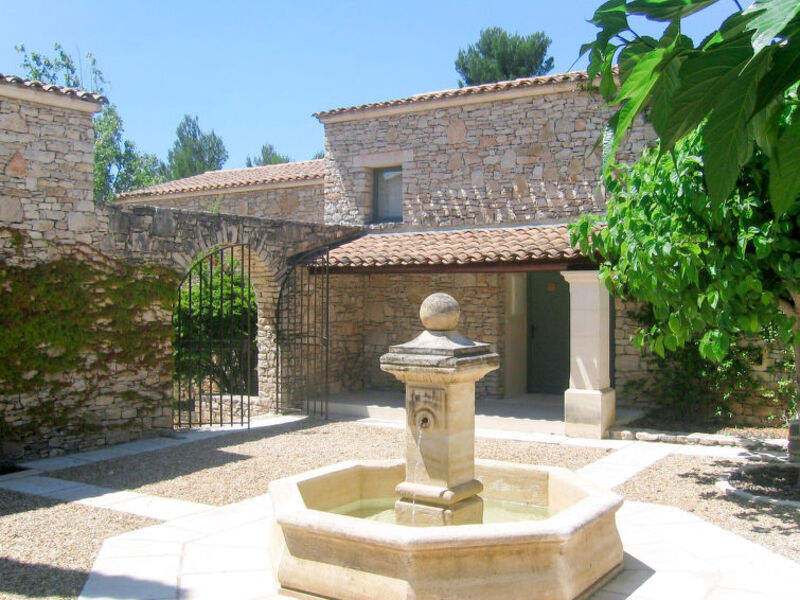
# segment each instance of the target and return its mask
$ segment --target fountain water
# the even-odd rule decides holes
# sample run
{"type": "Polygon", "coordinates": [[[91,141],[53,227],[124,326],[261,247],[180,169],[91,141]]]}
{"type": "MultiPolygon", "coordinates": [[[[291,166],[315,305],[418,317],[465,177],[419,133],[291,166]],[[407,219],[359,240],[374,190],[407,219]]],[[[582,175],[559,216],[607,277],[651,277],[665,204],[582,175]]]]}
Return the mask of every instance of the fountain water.
{"type": "Polygon", "coordinates": [[[528,598],[566,600],[585,597],[621,568],[622,548],[614,517],[622,501],[619,496],[598,488],[565,469],[474,460],[474,382],[498,367],[499,357],[485,344],[471,341],[457,332],[459,304],[447,294],[433,294],[424,301],[419,313],[426,330],[410,342],[392,347],[381,359],[381,368],[406,383],[406,461],[348,461],[271,483],[270,489],[275,515],[272,556],[275,575],[282,594],[298,598],[383,599],[528,598]]]}

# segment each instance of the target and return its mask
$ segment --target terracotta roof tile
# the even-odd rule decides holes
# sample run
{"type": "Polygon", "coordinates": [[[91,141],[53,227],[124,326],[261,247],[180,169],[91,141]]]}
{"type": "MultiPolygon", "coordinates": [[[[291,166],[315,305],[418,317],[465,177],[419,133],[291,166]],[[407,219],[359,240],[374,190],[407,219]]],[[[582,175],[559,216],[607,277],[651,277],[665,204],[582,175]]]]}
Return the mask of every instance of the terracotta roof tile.
{"type": "Polygon", "coordinates": [[[45,92],[78,99],[99,104],[108,104],[108,99],[103,95],[67,87],[43,83],[38,81],[29,80],[16,76],[0,74],[0,84],[11,85],[18,87],[41,91],[45,92]]]}
{"type": "Polygon", "coordinates": [[[584,82],[588,80],[586,70],[566,73],[546,75],[530,78],[521,78],[513,80],[419,94],[406,98],[365,104],[357,106],[333,109],[316,113],[312,115],[321,120],[329,117],[360,112],[369,110],[402,106],[444,99],[466,97],[509,90],[549,86],[561,83],[584,82]]]}
{"type": "Polygon", "coordinates": [[[583,258],[578,250],[571,245],[567,225],[551,225],[501,228],[369,234],[331,250],[329,256],[329,265],[334,268],[351,269],[430,265],[462,265],[496,263],[514,263],[544,261],[565,261],[583,258]]]}
{"type": "Polygon", "coordinates": [[[324,159],[285,163],[255,167],[228,170],[210,171],[198,175],[154,185],[141,189],[128,192],[118,195],[119,200],[136,198],[223,189],[230,189],[275,183],[298,182],[320,179],[324,178],[324,159]]]}

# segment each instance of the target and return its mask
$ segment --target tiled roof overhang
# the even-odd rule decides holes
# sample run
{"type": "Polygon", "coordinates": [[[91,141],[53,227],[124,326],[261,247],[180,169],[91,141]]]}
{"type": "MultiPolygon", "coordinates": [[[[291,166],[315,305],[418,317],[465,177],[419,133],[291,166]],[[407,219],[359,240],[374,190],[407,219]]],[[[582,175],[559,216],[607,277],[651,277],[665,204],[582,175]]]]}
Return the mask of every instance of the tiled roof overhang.
{"type": "Polygon", "coordinates": [[[234,192],[246,188],[283,184],[306,184],[321,183],[324,177],[324,159],[302,161],[238,169],[210,171],[198,175],[154,185],[118,195],[118,200],[130,200],[142,198],[169,196],[179,194],[211,192],[221,190],[234,192]]]}
{"type": "Polygon", "coordinates": [[[450,101],[464,102],[489,100],[484,96],[495,95],[502,97],[518,92],[532,94],[538,91],[545,93],[563,88],[570,89],[578,89],[579,84],[589,82],[586,70],[566,73],[547,75],[529,78],[521,78],[513,80],[419,94],[410,97],[318,112],[313,115],[322,122],[337,120],[341,118],[356,118],[363,113],[371,113],[384,110],[408,108],[420,105],[450,101]]]}
{"type": "Polygon", "coordinates": [[[571,245],[567,225],[530,226],[368,234],[331,250],[328,257],[329,270],[335,273],[396,272],[430,272],[453,271],[467,272],[559,270],[564,268],[590,264],[589,260],[571,245]]]}
{"type": "Polygon", "coordinates": [[[14,87],[23,90],[48,93],[60,97],[74,99],[92,103],[99,105],[108,104],[108,99],[103,95],[67,87],[43,83],[38,81],[25,79],[17,76],[0,74],[0,85],[5,85],[14,87]]]}

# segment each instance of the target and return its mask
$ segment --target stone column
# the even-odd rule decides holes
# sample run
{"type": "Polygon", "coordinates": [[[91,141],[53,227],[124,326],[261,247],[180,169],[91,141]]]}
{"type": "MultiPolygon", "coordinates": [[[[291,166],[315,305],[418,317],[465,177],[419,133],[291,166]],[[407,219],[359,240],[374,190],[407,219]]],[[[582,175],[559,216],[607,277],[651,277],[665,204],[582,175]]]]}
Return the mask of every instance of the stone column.
{"type": "Polygon", "coordinates": [[[565,435],[573,437],[602,438],[615,420],[615,392],[610,386],[610,344],[609,293],[598,277],[598,271],[563,271],[562,275],[570,286],[570,372],[569,389],[564,393],[565,411],[565,435]]]}
{"type": "Polygon", "coordinates": [[[398,523],[418,525],[449,525],[482,523],[483,501],[478,495],[484,487],[474,477],[474,432],[475,382],[499,366],[499,356],[491,351],[488,344],[471,341],[456,331],[460,310],[457,302],[450,295],[439,293],[427,297],[420,309],[420,316],[426,331],[410,342],[392,347],[380,360],[381,368],[406,383],[406,480],[397,486],[395,511],[398,523]]]}

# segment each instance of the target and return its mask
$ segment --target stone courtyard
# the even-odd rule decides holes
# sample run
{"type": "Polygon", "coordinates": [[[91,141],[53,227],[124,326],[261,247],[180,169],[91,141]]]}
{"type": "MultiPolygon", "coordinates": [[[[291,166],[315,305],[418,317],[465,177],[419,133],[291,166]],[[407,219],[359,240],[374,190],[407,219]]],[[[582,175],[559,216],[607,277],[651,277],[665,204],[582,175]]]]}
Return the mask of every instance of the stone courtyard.
{"type": "MultiPolygon", "coordinates": [[[[377,421],[327,423],[295,417],[271,417],[259,422],[249,429],[205,430],[123,444],[109,449],[25,463],[31,471],[0,477],[0,597],[16,599],[25,597],[136,598],[273,598],[266,540],[271,506],[265,489],[269,480],[348,458],[396,457],[402,455],[402,431],[398,425],[377,421]],[[100,529],[91,515],[107,523],[100,529]],[[48,541],[37,532],[45,526],[48,541]]],[[[755,504],[722,494],[713,484],[718,475],[738,465],[763,460],[767,455],[742,448],[609,440],[593,441],[548,435],[478,429],[476,447],[478,457],[567,467],[622,494],[626,500],[617,518],[625,552],[623,572],[591,597],[596,600],[713,599],[765,599],[792,597],[800,553],[798,509],[755,504]]]]}
{"type": "MultiPolygon", "coordinates": [[[[432,291],[448,291],[462,297],[465,331],[498,353],[498,371],[477,384],[477,396],[490,406],[517,395],[536,402],[527,377],[537,364],[530,348],[534,335],[526,318],[537,273],[555,274],[571,308],[556,338],[569,340],[556,396],[561,405],[561,431],[544,435],[520,426],[518,415],[497,415],[477,430],[476,457],[567,468],[626,499],[616,518],[625,552],[622,572],[592,593],[595,599],[703,598],[707,599],[792,597],[800,571],[798,503],[763,504],[726,493],[722,480],[735,467],[783,460],[786,441],[770,441],[755,449],[708,438],[674,439],[688,444],[608,438],[623,410],[647,407],[646,399],[628,394],[623,384],[649,374],[648,358],[632,348],[629,335],[635,325],[620,301],[612,301],[589,262],[572,248],[563,221],[582,212],[602,213],[604,200],[596,188],[597,155],[590,148],[606,116],[583,87],[585,73],[508,82],[496,88],[446,92],[317,113],[326,128],[327,158],[282,166],[209,173],[130,194],[114,205],[92,203],[91,117],[107,99],[100,96],[0,75],[0,276],[13,313],[3,345],[0,457],[10,456],[23,470],[0,476],[0,596],[11,598],[274,598],[267,525],[273,518],[268,482],[340,460],[401,457],[404,437],[395,422],[374,417],[328,422],[298,415],[257,417],[248,426],[173,430],[173,306],[178,283],[197,258],[216,248],[244,245],[253,264],[250,280],[257,302],[258,404],[268,413],[278,408],[280,289],[298,263],[313,286],[328,289],[326,312],[301,313],[307,322],[325,317],[326,383],[331,394],[397,393],[402,387],[379,369],[379,356],[419,331],[415,307],[432,291]],[[386,169],[402,172],[402,216],[383,219],[373,198],[374,175],[386,169]],[[297,257],[324,247],[324,262],[296,263],[297,257]]],[[[759,423],[774,417],[776,408],[752,403],[739,415],[759,423]]],[[[649,131],[641,123],[623,151],[633,155],[646,144],[649,131]]]]}

